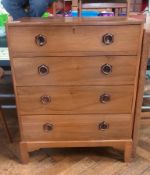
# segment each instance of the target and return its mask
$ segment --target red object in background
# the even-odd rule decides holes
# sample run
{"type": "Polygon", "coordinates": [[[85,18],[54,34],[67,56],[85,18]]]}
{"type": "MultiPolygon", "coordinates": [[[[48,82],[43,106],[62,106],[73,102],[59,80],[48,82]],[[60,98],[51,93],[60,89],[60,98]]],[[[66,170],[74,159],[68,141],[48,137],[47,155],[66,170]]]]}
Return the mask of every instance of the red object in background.
{"type": "Polygon", "coordinates": [[[66,2],[65,3],[65,9],[63,10],[67,11],[70,11],[72,8],[72,2],[68,2],[70,1],[66,2]]]}
{"type": "Polygon", "coordinates": [[[143,0],[142,3],[141,11],[145,11],[144,10],[148,5],[148,0],[143,0]]]}
{"type": "Polygon", "coordinates": [[[52,14],[53,13],[53,9],[54,8],[50,7],[47,9],[47,13],[48,12],[52,14]]]}
{"type": "MultiPolygon", "coordinates": [[[[65,3],[64,11],[66,11],[66,12],[71,10],[72,8],[72,2],[68,2],[70,1],[66,2],[65,3]]],[[[51,7],[49,7],[47,11],[48,12],[52,14],[53,12],[53,8],[51,7]]],[[[55,9],[58,10],[60,9],[55,9]]]]}

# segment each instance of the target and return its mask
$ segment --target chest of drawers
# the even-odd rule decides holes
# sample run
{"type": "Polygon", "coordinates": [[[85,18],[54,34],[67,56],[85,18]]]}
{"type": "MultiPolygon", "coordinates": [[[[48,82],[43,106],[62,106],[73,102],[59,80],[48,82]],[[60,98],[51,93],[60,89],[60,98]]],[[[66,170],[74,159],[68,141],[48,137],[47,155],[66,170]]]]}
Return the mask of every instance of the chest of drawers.
{"type": "Polygon", "coordinates": [[[20,149],[22,162],[27,163],[29,157],[28,152],[47,147],[95,147],[108,146],[124,150],[124,157],[125,161],[129,160],[135,147],[135,140],[138,122],[137,108],[140,108],[138,101],[141,98],[137,96],[143,89],[139,88],[141,72],[141,65],[144,65],[145,58],[141,56],[141,50],[143,34],[143,25],[141,22],[127,19],[106,20],[96,19],[51,18],[46,20],[36,19],[23,19],[20,21],[12,22],[7,25],[7,32],[12,71],[17,104],[18,115],[21,135],[20,149]]]}

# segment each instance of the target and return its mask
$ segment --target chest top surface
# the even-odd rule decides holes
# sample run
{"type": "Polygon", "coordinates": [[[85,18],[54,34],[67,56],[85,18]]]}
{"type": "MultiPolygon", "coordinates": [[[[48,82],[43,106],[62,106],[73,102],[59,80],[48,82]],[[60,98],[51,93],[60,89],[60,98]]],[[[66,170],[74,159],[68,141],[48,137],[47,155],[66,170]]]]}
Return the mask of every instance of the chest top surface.
{"type": "Polygon", "coordinates": [[[130,18],[120,17],[100,17],[88,18],[76,17],[50,17],[48,18],[23,18],[18,21],[13,21],[8,23],[8,26],[24,26],[41,25],[51,26],[60,25],[64,26],[81,25],[94,25],[98,26],[109,25],[127,25],[134,24],[132,25],[141,24],[144,22],[142,20],[130,18]]]}

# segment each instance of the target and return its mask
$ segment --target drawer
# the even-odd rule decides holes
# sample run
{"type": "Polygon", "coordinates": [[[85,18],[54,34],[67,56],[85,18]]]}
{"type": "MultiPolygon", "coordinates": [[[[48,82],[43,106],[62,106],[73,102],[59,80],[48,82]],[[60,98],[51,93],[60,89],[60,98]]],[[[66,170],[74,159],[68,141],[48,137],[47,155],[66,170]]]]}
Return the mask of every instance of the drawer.
{"type": "Polygon", "coordinates": [[[22,137],[23,141],[54,141],[87,140],[100,140],[100,139],[104,140],[115,139],[113,140],[120,139],[127,139],[131,138],[132,130],[132,119],[131,115],[119,114],[121,115],[91,115],[87,114],[89,115],[46,115],[22,116],[21,115],[20,120],[22,131],[22,137]]]}
{"type": "Polygon", "coordinates": [[[137,64],[137,56],[97,56],[93,57],[90,57],[43,57],[21,58],[13,58],[13,63],[15,75],[16,83],[17,86],[24,86],[45,85],[111,85],[130,84],[134,84],[136,72],[137,64]]]}
{"type": "Polygon", "coordinates": [[[18,109],[20,115],[33,114],[77,114],[100,113],[131,113],[132,109],[132,105],[133,95],[134,86],[37,86],[33,87],[18,87],[17,90],[19,108],[18,109]]]}
{"type": "Polygon", "coordinates": [[[12,56],[18,56],[22,55],[22,56],[27,54],[35,56],[47,56],[52,54],[57,55],[64,55],[66,52],[71,55],[75,54],[82,55],[86,55],[90,52],[97,52],[103,55],[136,55],[138,50],[139,43],[141,31],[141,25],[123,25],[121,26],[44,26],[44,28],[40,26],[27,27],[23,26],[17,27],[10,27],[9,30],[10,35],[9,36],[9,46],[12,56]]]}

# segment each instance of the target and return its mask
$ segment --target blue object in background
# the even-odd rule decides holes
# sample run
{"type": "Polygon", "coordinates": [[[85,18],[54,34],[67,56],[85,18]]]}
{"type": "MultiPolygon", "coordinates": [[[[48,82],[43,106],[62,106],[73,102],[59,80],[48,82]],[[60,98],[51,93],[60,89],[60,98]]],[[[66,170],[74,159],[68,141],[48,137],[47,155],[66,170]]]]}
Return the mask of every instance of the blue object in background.
{"type": "Polygon", "coordinates": [[[119,14],[119,16],[126,16],[128,15],[124,12],[125,13],[121,12],[123,13],[119,14]]]}
{"type": "MultiPolygon", "coordinates": [[[[90,10],[86,11],[88,10],[84,10],[81,12],[81,16],[84,17],[92,17],[99,16],[100,12],[98,11],[88,11],[90,10]]],[[[71,14],[72,17],[77,17],[78,16],[78,12],[76,11],[72,11],[71,14]]]]}

